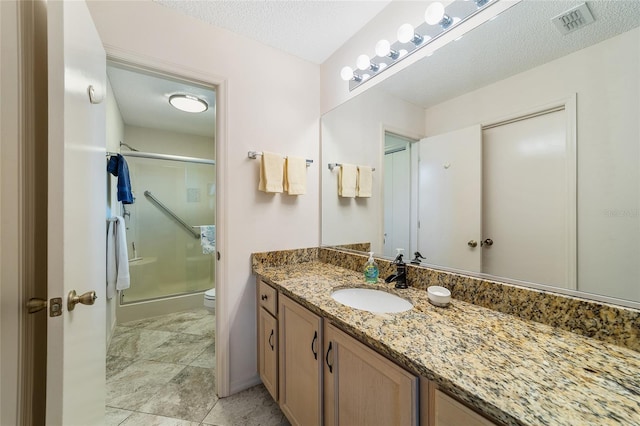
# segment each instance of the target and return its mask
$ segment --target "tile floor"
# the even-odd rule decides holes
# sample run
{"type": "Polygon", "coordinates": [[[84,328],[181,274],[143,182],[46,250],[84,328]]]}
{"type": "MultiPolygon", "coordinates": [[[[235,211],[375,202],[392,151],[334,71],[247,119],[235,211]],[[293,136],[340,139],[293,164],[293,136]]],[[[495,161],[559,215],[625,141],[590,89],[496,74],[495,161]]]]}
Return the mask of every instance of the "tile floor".
{"type": "Polygon", "coordinates": [[[262,384],[224,399],[218,399],[215,393],[215,317],[203,309],[193,310],[125,323],[116,327],[107,353],[106,390],[106,425],[138,426],[195,426],[204,425],[227,426],[253,425],[268,426],[290,425],[262,384]]]}

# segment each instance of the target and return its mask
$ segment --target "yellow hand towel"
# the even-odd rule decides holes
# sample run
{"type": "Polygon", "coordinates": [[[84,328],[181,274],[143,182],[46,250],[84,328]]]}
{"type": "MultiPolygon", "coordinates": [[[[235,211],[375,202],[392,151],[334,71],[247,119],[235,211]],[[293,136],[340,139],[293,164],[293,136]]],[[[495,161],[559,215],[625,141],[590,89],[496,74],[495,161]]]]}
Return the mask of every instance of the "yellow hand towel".
{"type": "Polygon", "coordinates": [[[284,168],[283,166],[284,160],[282,155],[265,152],[263,152],[260,164],[260,173],[259,190],[269,193],[283,193],[283,178],[284,168]]]}
{"type": "Polygon", "coordinates": [[[289,156],[285,162],[285,179],[284,188],[289,195],[302,195],[306,193],[306,159],[299,157],[293,157],[289,156]]]}
{"type": "Polygon", "coordinates": [[[358,170],[357,185],[358,190],[357,197],[372,197],[372,168],[368,166],[358,166],[358,170]]]}
{"type": "Polygon", "coordinates": [[[338,183],[339,187],[339,195],[343,197],[355,197],[356,195],[357,167],[354,165],[346,164],[342,164],[339,171],[338,183]]]}

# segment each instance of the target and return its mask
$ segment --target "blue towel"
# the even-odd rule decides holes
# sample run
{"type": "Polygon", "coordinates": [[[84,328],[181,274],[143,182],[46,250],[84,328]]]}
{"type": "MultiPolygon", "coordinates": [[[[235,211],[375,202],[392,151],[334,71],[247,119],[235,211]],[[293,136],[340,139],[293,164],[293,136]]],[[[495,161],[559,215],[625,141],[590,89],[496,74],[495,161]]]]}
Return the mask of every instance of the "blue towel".
{"type": "Polygon", "coordinates": [[[124,204],[133,204],[134,200],[132,194],[128,166],[123,156],[119,154],[116,156],[111,156],[107,165],[107,171],[118,178],[117,187],[117,199],[124,204]]]}

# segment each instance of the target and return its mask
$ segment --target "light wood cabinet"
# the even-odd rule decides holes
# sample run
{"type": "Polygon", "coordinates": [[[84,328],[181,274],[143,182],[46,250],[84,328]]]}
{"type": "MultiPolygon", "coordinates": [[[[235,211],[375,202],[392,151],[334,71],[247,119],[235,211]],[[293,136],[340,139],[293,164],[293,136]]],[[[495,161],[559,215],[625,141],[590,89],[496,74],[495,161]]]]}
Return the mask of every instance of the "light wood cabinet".
{"type": "Polygon", "coordinates": [[[270,314],[265,308],[259,308],[258,317],[258,370],[263,383],[275,401],[278,401],[278,323],[275,317],[270,314]]]}
{"type": "Polygon", "coordinates": [[[324,400],[325,426],[383,425],[418,425],[418,378],[332,325],[325,323],[324,356],[324,400]]]}
{"type": "Polygon", "coordinates": [[[279,402],[282,410],[292,424],[305,426],[322,425],[322,318],[285,296],[279,295],[278,318],[280,335],[279,350],[279,402]]]}
{"type": "Polygon", "coordinates": [[[438,389],[434,383],[425,381],[421,381],[421,392],[424,394],[428,386],[428,398],[422,400],[421,411],[427,415],[422,418],[428,418],[428,426],[498,426],[496,424],[471,409],[462,403],[451,397],[438,389]],[[427,400],[428,406],[424,405],[427,400]]]}
{"type": "Polygon", "coordinates": [[[259,279],[257,289],[258,370],[264,385],[293,425],[310,426],[316,425],[337,426],[415,425],[428,426],[496,426],[494,423],[438,389],[437,385],[423,377],[417,377],[328,322],[323,326],[323,319],[259,279]]]}
{"type": "Polygon", "coordinates": [[[264,385],[275,401],[278,401],[278,335],[279,331],[277,317],[277,291],[272,287],[258,279],[256,283],[258,312],[257,313],[257,342],[258,354],[257,358],[259,375],[264,385]]]}

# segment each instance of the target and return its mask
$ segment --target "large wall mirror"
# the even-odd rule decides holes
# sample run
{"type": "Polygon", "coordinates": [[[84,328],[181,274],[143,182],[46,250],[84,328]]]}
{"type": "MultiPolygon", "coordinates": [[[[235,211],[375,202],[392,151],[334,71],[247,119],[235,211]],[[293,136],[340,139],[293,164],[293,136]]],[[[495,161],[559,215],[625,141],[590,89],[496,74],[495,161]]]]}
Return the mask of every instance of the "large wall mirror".
{"type": "Polygon", "coordinates": [[[392,258],[398,248],[403,248],[407,262],[419,251],[422,265],[489,277],[640,308],[640,1],[586,1],[586,7],[595,20],[564,35],[554,24],[553,18],[583,3],[575,1],[545,1],[523,0],[496,17],[322,116],[322,244],[336,247],[368,242],[377,256],[392,258]],[[327,168],[328,162],[374,166],[373,195],[370,199],[338,197],[338,171],[327,168]]]}

